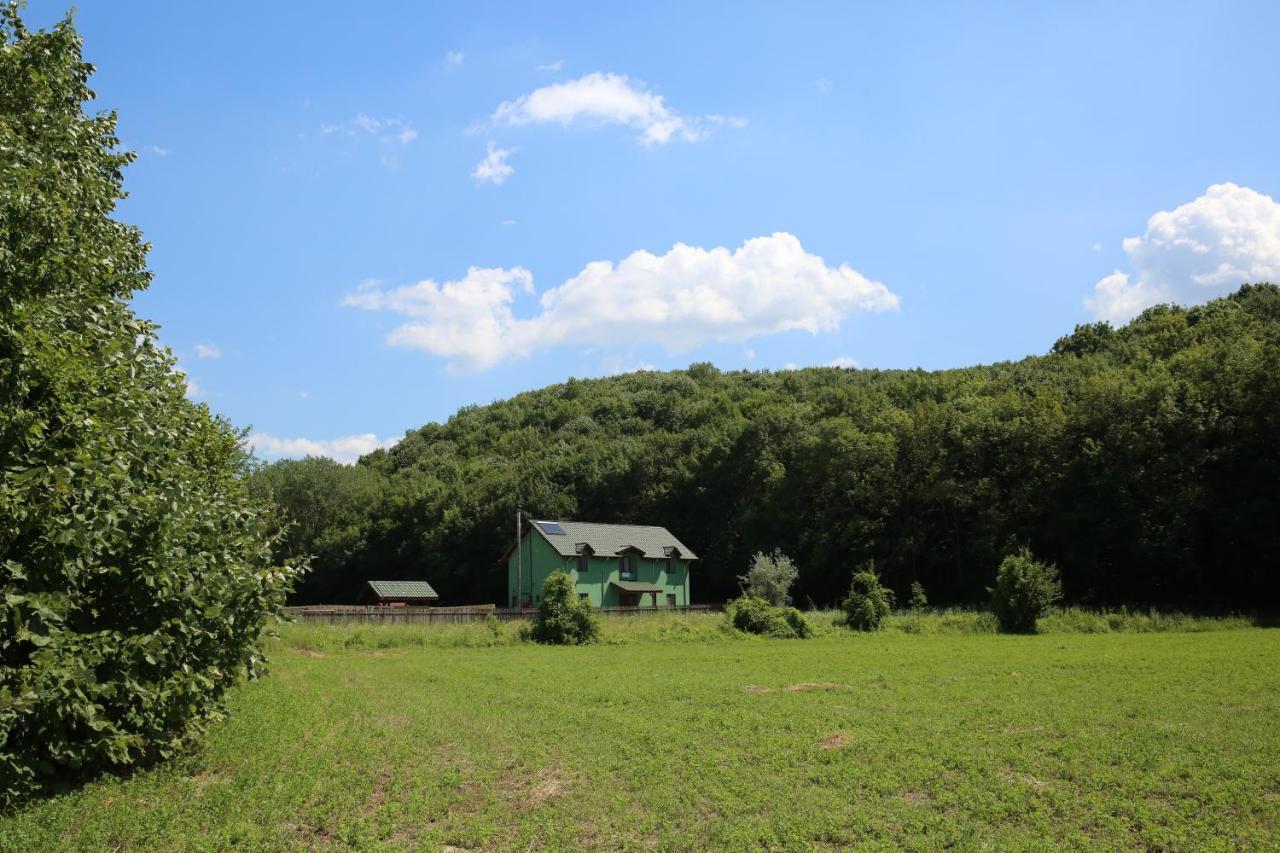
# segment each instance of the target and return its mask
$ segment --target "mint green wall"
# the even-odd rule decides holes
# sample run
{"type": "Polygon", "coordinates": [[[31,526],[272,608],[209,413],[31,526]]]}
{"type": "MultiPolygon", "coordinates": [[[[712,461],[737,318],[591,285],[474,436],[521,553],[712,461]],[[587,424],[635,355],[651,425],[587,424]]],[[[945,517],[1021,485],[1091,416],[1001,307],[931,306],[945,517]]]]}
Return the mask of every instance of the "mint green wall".
{"type": "MultiPolygon", "coordinates": [[[[579,571],[577,557],[562,558],[540,534],[530,531],[522,538],[523,572],[522,584],[523,601],[535,607],[540,600],[542,586],[549,573],[558,570],[567,571],[574,580],[579,595],[585,593],[593,606],[615,607],[620,605],[619,592],[611,583],[620,580],[620,558],[612,555],[591,557],[587,571],[579,571]]],[[[690,604],[690,560],[675,559],[673,571],[668,571],[668,559],[648,559],[635,554],[635,570],[632,581],[662,586],[664,591],[658,594],[657,607],[667,608],[667,594],[675,595],[677,607],[690,604]]],[[[517,552],[513,550],[508,560],[508,595],[503,607],[516,606],[517,552]]],[[[640,606],[651,607],[653,595],[641,594],[640,606]]]]}

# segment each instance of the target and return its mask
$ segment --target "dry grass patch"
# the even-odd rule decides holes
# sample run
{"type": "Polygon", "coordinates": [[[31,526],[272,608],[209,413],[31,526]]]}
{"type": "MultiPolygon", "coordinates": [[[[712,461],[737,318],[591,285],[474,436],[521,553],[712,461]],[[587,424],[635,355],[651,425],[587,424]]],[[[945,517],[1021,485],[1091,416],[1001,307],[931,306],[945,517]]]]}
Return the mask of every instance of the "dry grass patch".
{"type": "Polygon", "coordinates": [[[824,737],[820,743],[821,748],[825,750],[840,749],[847,745],[852,739],[851,735],[846,731],[840,730],[824,737]]]}

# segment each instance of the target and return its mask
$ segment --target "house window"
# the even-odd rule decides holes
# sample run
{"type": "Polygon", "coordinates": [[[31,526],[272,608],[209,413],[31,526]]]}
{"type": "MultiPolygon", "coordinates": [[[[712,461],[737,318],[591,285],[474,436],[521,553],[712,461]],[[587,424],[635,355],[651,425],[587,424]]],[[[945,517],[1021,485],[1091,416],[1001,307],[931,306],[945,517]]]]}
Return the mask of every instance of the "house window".
{"type": "Polygon", "coordinates": [[[673,574],[676,570],[676,560],[674,556],[669,556],[667,559],[667,570],[668,574],[673,574]]]}
{"type": "Polygon", "coordinates": [[[587,602],[589,599],[589,593],[579,593],[579,602],[587,602]]]}
{"type": "Polygon", "coordinates": [[[669,592],[666,596],[668,608],[673,608],[677,607],[677,596],[669,592]]]}
{"type": "Polygon", "coordinates": [[[619,568],[620,570],[620,578],[624,580],[633,580],[634,576],[635,564],[633,555],[626,555],[620,558],[619,568]]]}
{"type": "Polygon", "coordinates": [[[589,559],[589,555],[585,554],[581,554],[577,556],[578,564],[578,569],[580,573],[588,573],[590,564],[589,559]]]}

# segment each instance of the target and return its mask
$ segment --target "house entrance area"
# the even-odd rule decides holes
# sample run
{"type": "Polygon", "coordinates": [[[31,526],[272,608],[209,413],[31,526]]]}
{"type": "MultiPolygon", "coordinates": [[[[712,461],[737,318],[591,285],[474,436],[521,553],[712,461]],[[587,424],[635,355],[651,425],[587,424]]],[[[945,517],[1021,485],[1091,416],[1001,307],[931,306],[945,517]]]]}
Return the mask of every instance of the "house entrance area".
{"type": "Polygon", "coordinates": [[[611,585],[616,593],[617,607],[646,607],[657,608],[659,604],[659,596],[666,592],[666,588],[656,585],[630,581],[613,581],[611,585]]]}

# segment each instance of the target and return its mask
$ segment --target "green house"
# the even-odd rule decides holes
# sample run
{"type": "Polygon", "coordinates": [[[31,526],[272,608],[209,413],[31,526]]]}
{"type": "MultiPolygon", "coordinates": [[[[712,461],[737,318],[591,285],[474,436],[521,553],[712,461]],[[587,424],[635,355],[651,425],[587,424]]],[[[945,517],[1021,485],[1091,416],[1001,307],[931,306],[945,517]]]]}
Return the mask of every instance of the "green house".
{"type": "Polygon", "coordinates": [[[511,607],[537,606],[545,579],[552,571],[563,570],[573,578],[579,596],[597,607],[619,607],[636,606],[662,608],[686,606],[690,603],[690,565],[697,555],[663,527],[562,521],[533,521],[523,525],[518,548],[513,543],[505,557],[508,568],[508,602],[511,607]]]}

